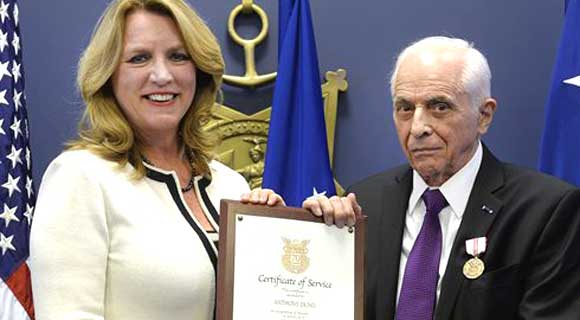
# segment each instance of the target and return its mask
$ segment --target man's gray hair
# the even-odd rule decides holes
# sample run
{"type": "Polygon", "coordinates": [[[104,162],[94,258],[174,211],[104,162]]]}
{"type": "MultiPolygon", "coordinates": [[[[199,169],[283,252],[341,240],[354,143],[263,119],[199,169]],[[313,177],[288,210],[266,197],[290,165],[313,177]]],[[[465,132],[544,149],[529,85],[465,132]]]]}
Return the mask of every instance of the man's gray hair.
{"type": "Polygon", "coordinates": [[[434,47],[443,47],[451,49],[467,49],[461,79],[461,84],[464,90],[470,97],[472,106],[477,109],[486,99],[491,97],[491,72],[486,58],[481,52],[474,48],[473,44],[461,39],[442,36],[434,36],[421,39],[408,46],[401,52],[397,58],[394,70],[393,70],[390,81],[391,95],[394,96],[394,86],[400,65],[404,58],[411,53],[429,50],[434,47]]]}

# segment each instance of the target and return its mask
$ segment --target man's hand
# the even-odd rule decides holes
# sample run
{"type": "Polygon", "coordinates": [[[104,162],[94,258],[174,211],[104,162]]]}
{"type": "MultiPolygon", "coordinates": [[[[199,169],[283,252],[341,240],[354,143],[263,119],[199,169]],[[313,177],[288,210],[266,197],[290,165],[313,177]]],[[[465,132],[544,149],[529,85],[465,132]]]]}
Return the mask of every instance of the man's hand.
{"type": "Polygon", "coordinates": [[[357,216],[362,214],[362,209],[356,200],[356,196],[353,192],[344,197],[334,196],[330,198],[321,195],[309,198],[304,201],[302,205],[305,209],[310,210],[314,215],[323,217],[326,224],[329,225],[335,224],[339,229],[346,225],[349,226],[354,226],[357,216]]]}
{"type": "Polygon", "coordinates": [[[256,188],[249,192],[242,195],[241,198],[241,202],[244,203],[274,206],[278,205],[285,206],[285,203],[282,197],[270,189],[266,189],[256,188]]]}

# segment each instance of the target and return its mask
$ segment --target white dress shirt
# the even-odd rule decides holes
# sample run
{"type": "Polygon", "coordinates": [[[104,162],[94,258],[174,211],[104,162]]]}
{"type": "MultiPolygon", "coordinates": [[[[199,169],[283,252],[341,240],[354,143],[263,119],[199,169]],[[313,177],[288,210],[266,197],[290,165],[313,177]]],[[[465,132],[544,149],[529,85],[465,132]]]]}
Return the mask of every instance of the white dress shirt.
{"type": "MultiPolygon", "coordinates": [[[[480,141],[474,155],[467,164],[442,185],[439,188],[449,205],[443,209],[439,214],[439,218],[442,232],[442,248],[439,269],[439,273],[436,296],[439,298],[441,287],[441,282],[447,266],[451,250],[458,230],[473,186],[482,161],[482,146],[480,141]]],[[[425,190],[430,188],[416,171],[413,171],[413,189],[410,195],[405,222],[400,262],[397,295],[397,305],[399,299],[406,265],[409,255],[422,226],[426,211],[426,207],[421,197],[425,190]]]]}

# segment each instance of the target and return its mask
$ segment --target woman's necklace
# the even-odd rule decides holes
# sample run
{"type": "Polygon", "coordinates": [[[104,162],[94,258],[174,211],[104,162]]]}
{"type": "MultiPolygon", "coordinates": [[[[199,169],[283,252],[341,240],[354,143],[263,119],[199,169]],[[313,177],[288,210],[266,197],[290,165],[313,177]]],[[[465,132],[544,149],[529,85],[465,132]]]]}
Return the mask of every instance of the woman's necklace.
{"type": "MultiPolygon", "coordinates": [[[[180,188],[182,192],[182,193],[186,193],[190,191],[194,188],[194,183],[195,177],[193,167],[191,167],[192,171],[191,169],[191,175],[187,184],[185,187],[180,188]]],[[[155,166],[151,161],[142,154],[141,157],[145,163],[146,163],[152,166],[155,166]]],[[[191,162],[187,161],[190,163],[190,167],[191,166],[191,162]]]]}

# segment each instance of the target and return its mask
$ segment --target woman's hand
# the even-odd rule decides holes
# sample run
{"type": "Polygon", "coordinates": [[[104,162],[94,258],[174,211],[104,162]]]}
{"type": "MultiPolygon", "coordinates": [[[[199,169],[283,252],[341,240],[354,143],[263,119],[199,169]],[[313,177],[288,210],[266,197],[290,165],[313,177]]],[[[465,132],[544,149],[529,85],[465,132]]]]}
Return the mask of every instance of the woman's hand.
{"type": "Polygon", "coordinates": [[[264,205],[273,206],[279,205],[284,206],[286,205],[282,197],[270,189],[265,189],[257,188],[252,190],[248,193],[243,194],[241,197],[241,202],[244,203],[264,205]]]}

